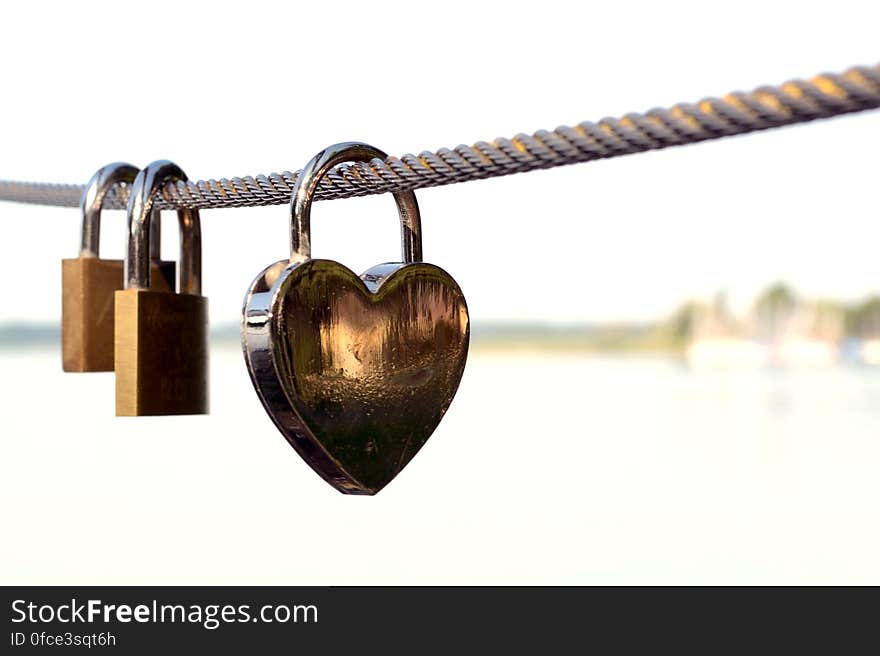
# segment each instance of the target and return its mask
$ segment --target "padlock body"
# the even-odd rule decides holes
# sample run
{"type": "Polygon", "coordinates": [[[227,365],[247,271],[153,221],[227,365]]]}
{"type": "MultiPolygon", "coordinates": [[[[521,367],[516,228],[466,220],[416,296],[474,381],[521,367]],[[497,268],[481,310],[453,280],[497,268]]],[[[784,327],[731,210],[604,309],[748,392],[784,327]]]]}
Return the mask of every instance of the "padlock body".
{"type": "Polygon", "coordinates": [[[208,392],[209,356],[208,331],[208,303],[206,297],[149,290],[129,289],[115,292],[115,336],[116,416],[207,414],[209,406],[208,392]]]}
{"type": "MultiPolygon", "coordinates": [[[[109,260],[82,257],[62,260],[62,369],[67,372],[112,371],[114,364],[114,292],[123,288],[124,262],[120,260],[109,260]]],[[[176,274],[175,262],[153,262],[152,267],[152,280],[157,290],[170,291],[174,289],[176,274]]]]}

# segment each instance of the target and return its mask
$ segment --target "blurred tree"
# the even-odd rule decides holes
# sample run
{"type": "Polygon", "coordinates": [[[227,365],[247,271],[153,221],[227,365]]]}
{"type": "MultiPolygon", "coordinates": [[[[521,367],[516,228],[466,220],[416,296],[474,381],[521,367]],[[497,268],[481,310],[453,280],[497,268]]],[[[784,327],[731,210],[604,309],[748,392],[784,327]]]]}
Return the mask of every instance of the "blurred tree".
{"type": "Polygon", "coordinates": [[[754,304],[753,310],[756,321],[756,328],[759,335],[765,337],[778,335],[785,327],[797,305],[798,300],[792,289],[783,283],[779,282],[772,285],[759,295],[754,304]]]}
{"type": "Polygon", "coordinates": [[[848,309],[845,321],[847,335],[863,337],[876,337],[880,336],[880,296],[873,295],[848,309]]]}
{"type": "Polygon", "coordinates": [[[692,336],[696,328],[699,317],[705,313],[705,308],[699,303],[695,301],[687,301],[680,306],[673,314],[668,323],[669,329],[673,337],[677,342],[682,343],[687,342],[692,336]]]}

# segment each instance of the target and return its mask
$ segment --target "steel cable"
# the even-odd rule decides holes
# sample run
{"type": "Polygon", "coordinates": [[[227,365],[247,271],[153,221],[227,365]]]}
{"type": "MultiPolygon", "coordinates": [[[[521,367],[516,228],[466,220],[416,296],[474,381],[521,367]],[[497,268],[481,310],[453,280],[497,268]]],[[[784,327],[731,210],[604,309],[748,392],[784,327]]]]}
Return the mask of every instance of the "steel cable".
{"type": "MultiPolygon", "coordinates": [[[[776,86],[762,86],[749,93],[733,92],[720,98],[708,98],[693,104],[681,103],[667,109],[653,109],[645,113],[630,113],[619,119],[611,118],[527,134],[438,151],[336,166],[322,181],[315,200],[324,200],[438,186],[637,153],[811,121],[880,107],[880,66],[852,68],[840,74],[822,74],[807,81],[795,80],[776,86]]],[[[288,204],[298,172],[287,172],[264,175],[182,182],[166,186],[158,204],[162,209],[189,208],[204,209],[288,204]]],[[[0,200],[55,206],[78,207],[84,185],[11,181],[0,180],[0,200]]],[[[125,208],[128,190],[121,186],[106,196],[106,208],[125,208]]]]}

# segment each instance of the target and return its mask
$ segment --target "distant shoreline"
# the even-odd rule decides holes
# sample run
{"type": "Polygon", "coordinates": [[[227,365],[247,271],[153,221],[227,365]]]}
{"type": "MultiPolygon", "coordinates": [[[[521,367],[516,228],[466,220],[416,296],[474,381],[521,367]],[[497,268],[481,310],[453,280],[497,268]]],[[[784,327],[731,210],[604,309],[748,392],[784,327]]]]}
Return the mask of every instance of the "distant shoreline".
{"type": "MultiPolygon", "coordinates": [[[[588,352],[679,352],[680,346],[663,335],[659,324],[645,323],[621,324],[575,324],[563,325],[509,322],[486,322],[472,324],[471,333],[472,346],[481,350],[502,350],[588,352]]],[[[52,324],[36,323],[0,323],[0,351],[24,348],[46,348],[60,345],[60,327],[52,324]]],[[[211,329],[211,343],[216,344],[237,344],[239,340],[239,326],[235,324],[220,324],[211,329]]]]}

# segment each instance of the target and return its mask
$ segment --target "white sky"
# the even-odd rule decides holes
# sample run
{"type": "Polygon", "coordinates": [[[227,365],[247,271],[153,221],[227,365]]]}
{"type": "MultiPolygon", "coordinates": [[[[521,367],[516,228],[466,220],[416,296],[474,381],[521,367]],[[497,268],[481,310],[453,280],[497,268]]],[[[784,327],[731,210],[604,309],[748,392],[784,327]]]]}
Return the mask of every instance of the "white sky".
{"type": "MultiPolygon", "coordinates": [[[[340,140],[364,140],[396,155],[627,113],[878,61],[879,3],[740,2],[724,9],[706,2],[612,3],[393,3],[246,3],[216,2],[200,6],[154,1],[145,6],[119,3],[7,3],[0,24],[0,59],[3,63],[0,133],[0,178],[83,183],[107,161],[173,159],[194,178],[246,175],[301,167],[318,149],[340,140]]],[[[472,318],[556,321],[638,319],[666,313],[686,297],[726,287],[740,305],[767,282],[783,277],[807,294],[853,297],[880,288],[876,182],[880,161],[880,112],[701,145],[420,192],[426,259],[452,272],[468,296],[472,318]]],[[[0,218],[6,227],[0,260],[0,320],[55,320],[60,314],[60,258],[76,256],[79,211],[0,203],[0,218]]],[[[215,321],[238,321],[242,296],[257,271],[287,254],[287,208],[277,207],[203,212],[205,289],[215,321]]],[[[339,260],[357,271],[398,256],[397,224],[392,200],[380,197],[318,204],[313,215],[314,255],[339,260]]],[[[104,254],[122,257],[123,215],[113,212],[105,223],[104,254]]],[[[177,250],[171,215],[166,220],[165,253],[177,250]]]]}

